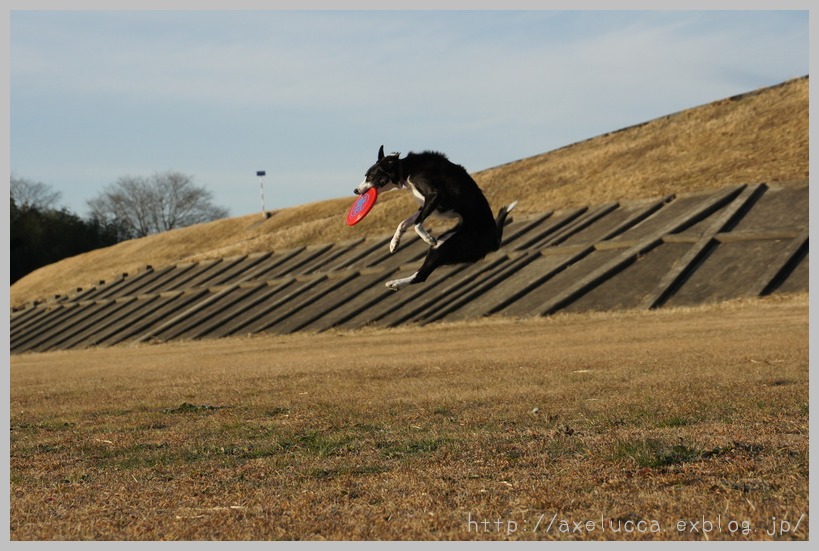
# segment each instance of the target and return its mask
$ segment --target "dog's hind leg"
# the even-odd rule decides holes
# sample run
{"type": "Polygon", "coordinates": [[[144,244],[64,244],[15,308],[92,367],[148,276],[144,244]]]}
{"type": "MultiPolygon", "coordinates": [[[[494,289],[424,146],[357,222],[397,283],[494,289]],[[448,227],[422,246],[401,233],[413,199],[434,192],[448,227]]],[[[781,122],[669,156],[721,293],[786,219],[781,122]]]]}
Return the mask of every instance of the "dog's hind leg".
{"type": "Polygon", "coordinates": [[[414,273],[408,277],[389,281],[385,285],[386,287],[397,291],[411,284],[420,283],[426,280],[435,269],[442,264],[442,257],[439,249],[430,248],[420,268],[414,273]]]}
{"type": "Polygon", "coordinates": [[[390,253],[394,253],[398,248],[402,236],[411,225],[414,224],[421,211],[419,210],[399,224],[390,243],[389,249],[390,253]]]}
{"type": "Polygon", "coordinates": [[[458,231],[452,231],[445,234],[448,238],[443,241],[440,247],[430,247],[420,268],[413,274],[405,278],[389,281],[385,284],[389,289],[398,290],[408,285],[424,282],[439,266],[467,262],[474,262],[484,257],[487,251],[476,251],[472,248],[471,235],[458,231]]]}
{"type": "Polygon", "coordinates": [[[410,284],[416,282],[415,279],[417,272],[410,276],[403,278],[388,281],[385,285],[389,289],[397,291],[410,284]]]}
{"type": "Polygon", "coordinates": [[[397,291],[411,284],[420,283],[426,280],[429,276],[438,266],[437,262],[435,259],[434,249],[431,249],[421,267],[418,271],[407,277],[388,281],[384,284],[388,288],[397,291]]]}

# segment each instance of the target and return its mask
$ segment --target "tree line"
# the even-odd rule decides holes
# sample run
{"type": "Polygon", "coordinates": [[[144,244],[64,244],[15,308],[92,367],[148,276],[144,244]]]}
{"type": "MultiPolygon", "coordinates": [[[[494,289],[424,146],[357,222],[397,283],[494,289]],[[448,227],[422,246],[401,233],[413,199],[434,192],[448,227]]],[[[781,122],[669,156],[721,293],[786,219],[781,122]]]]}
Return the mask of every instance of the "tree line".
{"type": "Polygon", "coordinates": [[[107,186],[95,197],[87,202],[90,212],[87,217],[82,217],[58,205],[62,195],[46,184],[12,176],[10,182],[10,284],[41,267],[75,255],[115,244],[119,242],[226,217],[230,213],[225,209],[214,205],[211,193],[203,187],[195,185],[191,176],[176,171],[169,171],[148,177],[126,176],[107,186]]]}

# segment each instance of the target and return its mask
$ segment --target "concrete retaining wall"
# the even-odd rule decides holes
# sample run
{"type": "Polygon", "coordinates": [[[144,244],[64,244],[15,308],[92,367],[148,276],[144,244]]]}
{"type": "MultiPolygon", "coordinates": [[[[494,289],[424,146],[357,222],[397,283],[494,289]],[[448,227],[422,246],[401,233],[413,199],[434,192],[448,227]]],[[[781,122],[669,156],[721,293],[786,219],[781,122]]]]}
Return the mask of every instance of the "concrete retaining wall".
{"type": "Polygon", "coordinates": [[[808,292],[808,182],[731,186],[713,192],[564,210],[513,220],[505,229],[503,247],[479,263],[440,268],[425,282],[393,293],[383,286],[384,281],[414,272],[428,249],[411,231],[395,255],[388,252],[389,235],[253,255],[146,269],[53,300],[31,305],[11,313],[10,340],[12,353],[80,348],[137,342],[211,338],[267,332],[321,331],[336,327],[388,326],[474,318],[490,315],[537,316],[557,312],[681,306],[782,292],[808,292]]]}

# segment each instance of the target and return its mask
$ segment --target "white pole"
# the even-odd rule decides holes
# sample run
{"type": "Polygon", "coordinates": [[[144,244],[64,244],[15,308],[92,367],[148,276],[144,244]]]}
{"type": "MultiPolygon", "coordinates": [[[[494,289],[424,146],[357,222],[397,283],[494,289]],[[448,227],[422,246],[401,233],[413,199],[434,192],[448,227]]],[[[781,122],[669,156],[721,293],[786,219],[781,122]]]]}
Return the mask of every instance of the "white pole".
{"type": "Polygon", "coordinates": [[[264,201],[263,178],[267,172],[263,171],[257,171],[257,175],[259,178],[260,193],[261,209],[262,214],[265,219],[268,217],[267,213],[265,212],[264,201]]]}

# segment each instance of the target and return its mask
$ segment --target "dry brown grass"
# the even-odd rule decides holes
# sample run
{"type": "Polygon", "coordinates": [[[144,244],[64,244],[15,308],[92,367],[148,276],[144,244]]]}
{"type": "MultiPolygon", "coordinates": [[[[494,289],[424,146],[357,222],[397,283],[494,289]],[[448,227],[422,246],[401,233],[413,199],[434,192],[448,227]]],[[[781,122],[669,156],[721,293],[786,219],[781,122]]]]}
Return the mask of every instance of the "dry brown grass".
{"type": "MultiPolygon", "coordinates": [[[[738,183],[773,182],[808,179],[808,78],[802,78],[737,98],[718,101],[536,156],[473,174],[495,209],[514,200],[520,200],[519,213],[527,214],[580,205],[592,205],[613,200],[634,199],[717,188],[738,183]]],[[[128,242],[61,261],[26,276],[11,287],[11,306],[60,294],[151,265],[160,266],[196,260],[240,255],[387,233],[416,206],[408,194],[385,193],[370,216],[351,229],[342,222],[352,196],[275,211],[268,221],[257,214],[200,225],[128,242]]]]}
{"type": "Polygon", "coordinates": [[[808,539],[808,299],[801,296],[751,300],[704,307],[643,312],[564,314],[529,320],[492,319],[436,326],[240,338],[12,356],[10,372],[10,529],[12,539],[689,539],[766,539],[772,517],[789,521],[792,530],[780,539],[808,539]],[[614,533],[610,528],[643,521],[663,528],[660,534],[614,533]],[[560,533],[560,519],[597,522],[595,532],[560,533]],[[698,532],[676,530],[678,522],[697,522],[698,532]],[[703,518],[715,524],[704,533],[703,518]],[[752,531],[742,535],[743,521],[752,531]]]}
{"type": "Polygon", "coordinates": [[[550,152],[479,173],[475,176],[494,204],[508,201],[514,194],[523,192],[525,208],[535,212],[553,209],[555,205],[580,206],[627,198],[659,197],[667,194],[708,190],[739,183],[771,182],[808,179],[809,142],[808,111],[809,80],[805,78],[753,93],[718,101],[550,152]]]}

